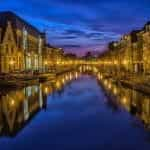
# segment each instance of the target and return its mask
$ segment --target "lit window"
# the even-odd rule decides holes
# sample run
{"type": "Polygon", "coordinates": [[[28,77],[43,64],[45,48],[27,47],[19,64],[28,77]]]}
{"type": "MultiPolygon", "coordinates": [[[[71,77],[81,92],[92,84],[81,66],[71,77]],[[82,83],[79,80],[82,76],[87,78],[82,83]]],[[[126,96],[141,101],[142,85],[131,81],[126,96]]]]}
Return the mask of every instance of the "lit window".
{"type": "Polygon", "coordinates": [[[25,28],[23,30],[23,49],[25,50],[27,47],[27,36],[28,34],[25,28]]]}
{"type": "Polygon", "coordinates": [[[41,54],[42,48],[42,40],[39,36],[39,45],[38,46],[39,54],[41,54]]]}

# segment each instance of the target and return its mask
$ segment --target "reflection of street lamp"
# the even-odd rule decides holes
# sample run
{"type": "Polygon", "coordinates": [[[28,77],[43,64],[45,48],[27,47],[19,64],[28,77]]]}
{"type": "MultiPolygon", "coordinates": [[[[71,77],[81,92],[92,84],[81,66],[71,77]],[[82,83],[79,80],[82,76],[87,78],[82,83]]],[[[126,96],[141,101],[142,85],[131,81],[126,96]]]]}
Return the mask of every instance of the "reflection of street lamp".
{"type": "Polygon", "coordinates": [[[60,61],[57,61],[56,64],[59,65],[60,65],[60,61]]]}
{"type": "Polygon", "coordinates": [[[9,103],[12,108],[15,104],[15,100],[13,99],[11,99],[9,103]]]}
{"type": "Polygon", "coordinates": [[[45,87],[44,91],[46,95],[47,93],[48,95],[48,87],[45,87]]]}

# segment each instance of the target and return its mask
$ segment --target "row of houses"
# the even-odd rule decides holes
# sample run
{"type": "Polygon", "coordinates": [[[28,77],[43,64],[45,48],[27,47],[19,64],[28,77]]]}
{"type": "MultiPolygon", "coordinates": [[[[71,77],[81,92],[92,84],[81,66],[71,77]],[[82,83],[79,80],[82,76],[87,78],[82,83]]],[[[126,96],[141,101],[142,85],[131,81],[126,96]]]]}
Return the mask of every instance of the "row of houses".
{"type": "Polygon", "coordinates": [[[109,71],[115,70],[119,72],[124,71],[122,72],[136,73],[141,74],[139,73],[145,74],[149,74],[150,72],[150,22],[149,22],[145,24],[145,26],[140,30],[135,30],[128,34],[123,36],[119,41],[111,42],[108,47],[109,50],[101,55],[100,58],[100,63],[104,66],[105,70],[107,67],[109,71]]]}
{"type": "Polygon", "coordinates": [[[0,73],[8,73],[16,71],[22,71],[35,70],[42,71],[49,62],[50,59],[52,62],[56,62],[61,59],[62,56],[63,58],[63,50],[59,48],[56,48],[46,43],[46,34],[40,31],[36,28],[12,12],[1,12],[0,15],[0,73]]]}

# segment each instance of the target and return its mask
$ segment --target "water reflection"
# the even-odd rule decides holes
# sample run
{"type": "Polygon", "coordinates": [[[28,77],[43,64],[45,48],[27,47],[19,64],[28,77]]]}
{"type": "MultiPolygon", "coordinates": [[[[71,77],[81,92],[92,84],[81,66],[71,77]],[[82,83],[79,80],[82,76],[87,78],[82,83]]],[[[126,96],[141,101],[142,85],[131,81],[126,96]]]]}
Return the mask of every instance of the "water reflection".
{"type": "Polygon", "coordinates": [[[113,102],[113,106],[115,104],[117,107],[122,108],[127,111],[131,114],[133,115],[140,120],[143,124],[145,128],[150,129],[150,97],[134,90],[130,89],[124,87],[119,84],[115,84],[112,79],[103,79],[103,76],[99,73],[98,75],[97,73],[97,78],[100,85],[101,86],[103,87],[106,94],[109,98],[108,101],[109,101],[113,102]]]}
{"type": "Polygon", "coordinates": [[[81,74],[80,72],[74,71],[58,76],[53,82],[49,82],[33,86],[26,87],[23,89],[12,91],[3,92],[1,96],[0,105],[0,135],[3,136],[15,136],[40,110],[45,109],[46,109],[47,102],[47,96],[57,91],[61,91],[66,84],[78,78],[81,74]]]}
{"type": "Polygon", "coordinates": [[[0,102],[0,135],[11,135],[11,136],[15,135],[18,131],[22,129],[27,122],[41,109],[45,109],[44,108],[46,104],[46,98],[42,93],[40,86],[30,86],[32,87],[27,87],[23,89],[15,91],[10,92],[5,95],[2,96],[0,102]]]}
{"type": "Polygon", "coordinates": [[[1,94],[0,107],[0,136],[14,136],[18,133],[33,119],[36,114],[42,110],[47,110],[47,96],[57,93],[61,93],[66,85],[73,81],[77,79],[85,73],[90,74],[97,77],[99,84],[103,87],[106,94],[109,98],[107,101],[111,107],[115,109],[122,108],[129,112],[133,115],[141,120],[146,128],[150,128],[150,97],[144,95],[140,93],[130,89],[126,89],[120,85],[115,85],[111,79],[104,79],[103,74],[99,73],[96,67],[86,66],[81,66],[78,70],[66,73],[58,76],[55,80],[37,85],[33,86],[25,87],[24,89],[20,89],[15,91],[4,92],[1,94]]]}

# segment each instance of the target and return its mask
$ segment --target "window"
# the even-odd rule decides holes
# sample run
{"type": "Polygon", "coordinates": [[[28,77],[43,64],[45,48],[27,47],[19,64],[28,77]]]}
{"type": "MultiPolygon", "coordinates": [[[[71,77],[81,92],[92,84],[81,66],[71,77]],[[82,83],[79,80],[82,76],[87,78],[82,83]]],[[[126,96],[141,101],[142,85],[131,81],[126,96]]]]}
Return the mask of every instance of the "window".
{"type": "Polygon", "coordinates": [[[23,30],[23,49],[26,50],[27,46],[27,38],[28,34],[25,28],[23,30]]]}
{"type": "Polygon", "coordinates": [[[40,54],[41,54],[42,48],[42,39],[39,37],[38,49],[39,53],[40,54]]]}

